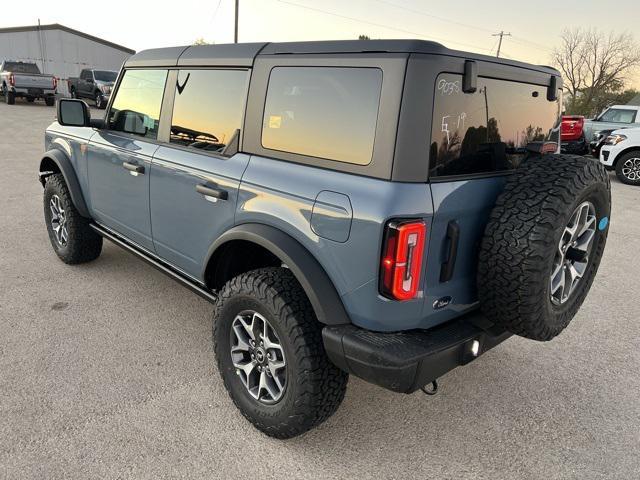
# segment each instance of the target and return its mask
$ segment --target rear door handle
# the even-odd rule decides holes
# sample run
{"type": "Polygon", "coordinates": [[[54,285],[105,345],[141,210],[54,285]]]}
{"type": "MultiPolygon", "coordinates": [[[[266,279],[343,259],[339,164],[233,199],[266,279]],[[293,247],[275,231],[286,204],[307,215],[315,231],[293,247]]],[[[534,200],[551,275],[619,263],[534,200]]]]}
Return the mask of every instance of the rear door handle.
{"type": "Polygon", "coordinates": [[[446,261],[441,265],[440,280],[443,283],[449,281],[453,276],[457,253],[459,240],[460,230],[458,223],[454,221],[450,221],[447,226],[447,232],[446,236],[448,245],[448,253],[446,261]]]}
{"type": "Polygon", "coordinates": [[[125,169],[129,171],[133,175],[144,174],[145,170],[145,167],[137,164],[124,161],[122,165],[125,169]]]}
{"type": "Polygon", "coordinates": [[[228,200],[228,191],[215,187],[209,186],[205,184],[198,184],[196,187],[196,191],[201,194],[207,197],[218,200],[228,200]]]}

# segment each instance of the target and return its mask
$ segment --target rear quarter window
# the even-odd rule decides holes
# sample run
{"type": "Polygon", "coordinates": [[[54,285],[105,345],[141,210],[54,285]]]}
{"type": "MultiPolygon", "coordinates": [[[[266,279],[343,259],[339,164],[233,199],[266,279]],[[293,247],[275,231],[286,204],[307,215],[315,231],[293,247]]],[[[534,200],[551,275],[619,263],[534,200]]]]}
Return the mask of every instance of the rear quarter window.
{"type": "Polygon", "coordinates": [[[262,144],[264,148],[359,165],[368,165],[372,159],[382,83],[382,71],[377,68],[307,67],[276,67],[271,70],[266,98],[262,129],[262,144]]]}
{"type": "Polygon", "coordinates": [[[522,159],[527,155],[527,145],[532,142],[558,142],[561,95],[557,101],[547,101],[545,86],[479,77],[476,93],[462,93],[462,75],[440,74],[436,82],[430,154],[430,177],[484,174],[508,171],[517,167],[522,159]]]}

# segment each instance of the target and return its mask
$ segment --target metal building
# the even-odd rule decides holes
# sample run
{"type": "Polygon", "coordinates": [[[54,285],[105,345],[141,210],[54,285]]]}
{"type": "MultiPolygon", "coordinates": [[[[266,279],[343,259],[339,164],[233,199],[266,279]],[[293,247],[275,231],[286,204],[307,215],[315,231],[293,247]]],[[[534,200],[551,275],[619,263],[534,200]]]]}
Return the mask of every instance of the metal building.
{"type": "MultiPolygon", "coordinates": [[[[128,48],[70,28],[59,24],[48,25],[0,28],[0,62],[4,60],[11,60],[35,62],[43,73],[51,74],[62,80],[78,76],[82,68],[92,68],[110,70],[119,70],[125,60],[136,52],[128,48]]],[[[59,81],[58,93],[67,94],[67,81],[59,81]]]]}

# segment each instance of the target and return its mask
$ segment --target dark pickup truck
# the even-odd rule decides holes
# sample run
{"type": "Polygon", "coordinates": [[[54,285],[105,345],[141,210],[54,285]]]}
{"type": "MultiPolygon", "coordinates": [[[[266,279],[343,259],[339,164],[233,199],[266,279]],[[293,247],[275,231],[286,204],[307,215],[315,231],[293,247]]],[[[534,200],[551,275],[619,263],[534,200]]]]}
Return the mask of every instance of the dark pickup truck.
{"type": "Polygon", "coordinates": [[[114,84],[117,77],[118,72],[109,70],[83,69],[78,77],[73,77],[68,79],[68,84],[69,92],[72,98],[88,98],[93,99],[97,108],[105,108],[107,104],[114,84]]]}

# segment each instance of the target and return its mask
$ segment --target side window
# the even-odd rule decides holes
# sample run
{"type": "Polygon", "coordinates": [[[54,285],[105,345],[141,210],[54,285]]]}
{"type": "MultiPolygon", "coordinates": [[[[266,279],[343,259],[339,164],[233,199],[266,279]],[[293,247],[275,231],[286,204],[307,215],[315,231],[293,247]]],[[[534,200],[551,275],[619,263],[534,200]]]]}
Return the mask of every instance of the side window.
{"type": "Polygon", "coordinates": [[[167,70],[126,70],[116,93],[108,118],[109,129],[135,134],[156,140],[161,107],[167,74],[167,70]]]}
{"type": "Polygon", "coordinates": [[[528,153],[527,146],[532,143],[548,144],[544,149],[555,150],[558,143],[561,94],[555,102],[546,99],[546,87],[532,84],[478,77],[478,87],[475,93],[462,93],[462,76],[455,74],[440,74],[436,82],[432,125],[430,155],[430,177],[461,175],[487,174],[514,169],[528,153]]]}
{"type": "Polygon", "coordinates": [[[90,75],[88,71],[86,70],[82,70],[81,75],[80,74],[81,79],[86,80],[90,78],[90,75]]]}
{"type": "Polygon", "coordinates": [[[268,88],[262,127],[262,144],[264,148],[361,165],[369,164],[372,158],[382,83],[382,70],[375,68],[293,67],[276,67],[271,71],[268,88]]]}
{"type": "Polygon", "coordinates": [[[599,120],[604,122],[621,123],[634,123],[636,115],[636,110],[626,109],[614,109],[612,108],[605,111],[599,120]]]}
{"type": "Polygon", "coordinates": [[[248,72],[241,70],[181,70],[178,74],[171,127],[170,143],[207,151],[220,151],[226,146],[236,130],[240,128],[246,99],[248,72]]]}

